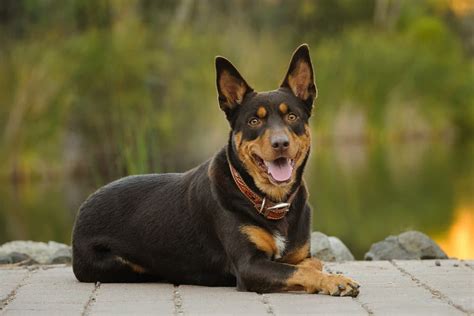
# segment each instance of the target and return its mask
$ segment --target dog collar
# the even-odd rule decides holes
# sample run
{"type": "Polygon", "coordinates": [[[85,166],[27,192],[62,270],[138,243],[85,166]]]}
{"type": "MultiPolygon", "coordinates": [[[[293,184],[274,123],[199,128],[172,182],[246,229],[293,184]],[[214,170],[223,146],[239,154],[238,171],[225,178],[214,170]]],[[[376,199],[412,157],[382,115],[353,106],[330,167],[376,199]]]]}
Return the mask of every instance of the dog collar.
{"type": "Polygon", "coordinates": [[[289,211],[292,202],[296,196],[298,189],[293,192],[288,199],[287,202],[282,202],[278,203],[272,201],[266,197],[263,198],[250,189],[243,179],[239,173],[232,165],[228,157],[228,164],[234,181],[239,189],[251,202],[254,206],[258,213],[262,215],[266,218],[272,220],[278,220],[283,218],[289,211]]]}

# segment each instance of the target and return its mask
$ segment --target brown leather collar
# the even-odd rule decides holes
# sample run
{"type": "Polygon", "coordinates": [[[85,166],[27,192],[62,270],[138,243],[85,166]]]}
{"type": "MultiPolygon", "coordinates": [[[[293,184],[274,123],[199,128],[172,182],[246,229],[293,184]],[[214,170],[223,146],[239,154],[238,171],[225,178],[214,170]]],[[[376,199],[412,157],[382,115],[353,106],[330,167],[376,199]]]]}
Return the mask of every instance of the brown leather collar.
{"type": "Polygon", "coordinates": [[[237,186],[242,193],[251,201],[258,213],[262,215],[266,218],[272,220],[278,220],[283,218],[288,213],[292,203],[299,189],[299,187],[292,193],[286,202],[282,202],[278,203],[272,201],[266,197],[263,198],[250,189],[245,182],[236,169],[232,165],[228,157],[227,158],[229,167],[233,178],[237,186]]]}

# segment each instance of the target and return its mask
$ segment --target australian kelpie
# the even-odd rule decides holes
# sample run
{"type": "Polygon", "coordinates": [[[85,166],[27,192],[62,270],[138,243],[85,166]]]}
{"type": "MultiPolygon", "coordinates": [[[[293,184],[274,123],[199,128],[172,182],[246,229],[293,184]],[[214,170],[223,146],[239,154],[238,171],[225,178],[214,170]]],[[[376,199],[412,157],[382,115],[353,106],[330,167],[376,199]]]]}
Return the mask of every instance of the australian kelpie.
{"type": "Polygon", "coordinates": [[[263,292],[305,290],[306,292],[345,296],[357,296],[359,285],[346,276],[322,273],[322,262],[310,257],[311,209],[307,202],[307,193],[302,175],[310,150],[311,139],[308,121],[317,93],[308,45],[301,45],[293,54],[287,73],[278,89],[267,92],[255,92],[227,59],[218,56],[215,60],[218,101],[231,127],[228,144],[211,159],[186,173],[137,175],[123,178],[106,185],[90,196],[79,209],[73,232],[73,270],[78,280],[84,282],[140,282],[151,281],[212,286],[236,286],[240,290],[263,292]]]}

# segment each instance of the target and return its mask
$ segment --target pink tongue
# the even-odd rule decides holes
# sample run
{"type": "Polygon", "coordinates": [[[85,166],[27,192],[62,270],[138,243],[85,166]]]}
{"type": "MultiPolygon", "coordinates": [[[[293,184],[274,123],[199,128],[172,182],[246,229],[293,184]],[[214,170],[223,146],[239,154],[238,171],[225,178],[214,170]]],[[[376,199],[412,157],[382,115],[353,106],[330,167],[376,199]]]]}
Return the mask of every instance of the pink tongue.
{"type": "Polygon", "coordinates": [[[288,159],[283,160],[281,159],[282,160],[265,162],[268,169],[268,171],[276,181],[287,181],[291,176],[293,168],[290,164],[288,160],[288,159]]]}

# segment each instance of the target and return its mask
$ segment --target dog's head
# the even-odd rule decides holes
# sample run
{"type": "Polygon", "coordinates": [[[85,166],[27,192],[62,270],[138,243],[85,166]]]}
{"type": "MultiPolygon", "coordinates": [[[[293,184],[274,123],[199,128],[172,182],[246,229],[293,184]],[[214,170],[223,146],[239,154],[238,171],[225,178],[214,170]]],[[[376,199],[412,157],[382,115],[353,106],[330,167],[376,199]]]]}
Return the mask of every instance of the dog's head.
{"type": "Polygon", "coordinates": [[[217,85],[220,107],[224,111],[232,129],[231,142],[233,149],[244,167],[260,190],[275,200],[282,200],[287,194],[297,179],[298,170],[303,167],[309,152],[311,142],[308,121],[311,114],[313,102],[317,94],[308,46],[302,44],[294,53],[291,59],[287,73],[280,87],[276,90],[265,92],[255,92],[246,82],[235,67],[226,59],[222,57],[216,57],[217,85]]]}

